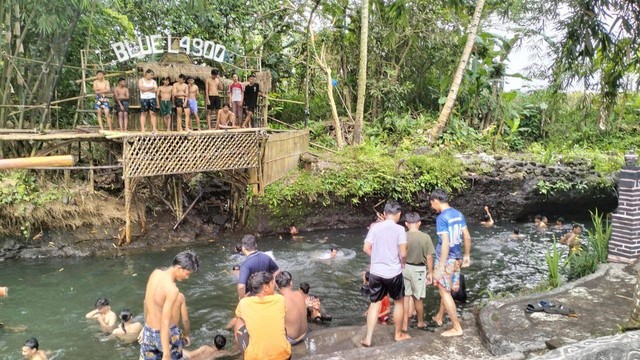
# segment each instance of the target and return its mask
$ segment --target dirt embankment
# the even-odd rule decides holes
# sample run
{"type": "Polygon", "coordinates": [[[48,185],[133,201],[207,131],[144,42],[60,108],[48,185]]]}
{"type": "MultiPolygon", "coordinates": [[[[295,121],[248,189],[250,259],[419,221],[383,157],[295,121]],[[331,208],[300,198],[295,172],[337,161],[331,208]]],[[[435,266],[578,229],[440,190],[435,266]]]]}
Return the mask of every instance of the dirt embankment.
{"type": "MultiPolygon", "coordinates": [[[[479,221],[485,204],[491,208],[494,219],[515,221],[529,219],[540,213],[552,219],[557,216],[572,217],[583,217],[596,208],[603,213],[613,211],[617,205],[614,178],[599,174],[586,162],[550,166],[524,161],[482,155],[460,156],[467,166],[467,188],[453,196],[452,204],[473,221],[479,221]]],[[[305,202],[296,206],[279,209],[276,214],[256,201],[250,208],[246,227],[231,228],[230,190],[223,182],[206,180],[207,186],[201,199],[177,229],[173,230],[176,219],[169,205],[172,200],[160,199],[164,194],[141,191],[134,211],[133,242],[123,249],[132,249],[150,246],[168,246],[199,242],[214,241],[220,232],[257,233],[267,234],[287,232],[290,225],[295,225],[302,231],[368,226],[375,218],[374,205],[378,204],[375,210],[382,211],[381,199],[368,199],[357,205],[335,201],[327,205],[305,202]],[[145,230],[139,224],[144,210],[146,221],[145,230]]],[[[19,224],[30,222],[32,227],[30,236],[26,238],[19,233],[0,238],[0,259],[19,257],[27,258],[57,256],[88,256],[113,250],[124,225],[123,198],[104,193],[97,193],[92,195],[79,195],[56,202],[46,207],[33,207],[27,212],[7,207],[0,209],[3,224],[19,224]]],[[[427,201],[427,193],[416,195],[414,210],[418,211],[429,220],[434,216],[427,201]]],[[[186,191],[183,202],[188,205],[196,196],[186,191]]]]}

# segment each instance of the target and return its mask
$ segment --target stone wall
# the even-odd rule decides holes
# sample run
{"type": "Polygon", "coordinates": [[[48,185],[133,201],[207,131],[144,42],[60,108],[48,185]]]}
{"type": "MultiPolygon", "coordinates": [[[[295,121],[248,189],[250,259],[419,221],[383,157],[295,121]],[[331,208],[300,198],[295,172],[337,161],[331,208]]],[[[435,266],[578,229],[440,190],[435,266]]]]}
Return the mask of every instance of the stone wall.
{"type": "Polygon", "coordinates": [[[640,168],[634,165],[628,165],[620,172],[618,188],[619,196],[618,207],[612,216],[612,234],[609,246],[609,261],[631,263],[640,257],[640,168]]]}

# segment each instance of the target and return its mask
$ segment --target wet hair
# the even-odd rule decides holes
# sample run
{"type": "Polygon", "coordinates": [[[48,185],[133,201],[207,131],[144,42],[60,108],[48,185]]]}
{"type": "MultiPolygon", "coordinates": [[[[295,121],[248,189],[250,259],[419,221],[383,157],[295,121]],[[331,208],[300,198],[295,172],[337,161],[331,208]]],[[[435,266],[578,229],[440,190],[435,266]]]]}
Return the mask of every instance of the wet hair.
{"type": "Polygon", "coordinates": [[[442,203],[448,203],[449,201],[449,194],[443,189],[438,188],[432,191],[429,197],[430,200],[437,200],[442,203]]]}
{"type": "MultiPolygon", "coordinates": [[[[219,70],[217,68],[213,68],[211,71],[211,75],[217,75],[219,74],[219,70]]],[[[226,339],[225,340],[226,342],[226,339]]]]}
{"type": "Polygon", "coordinates": [[[485,222],[490,220],[490,216],[488,214],[484,214],[482,217],[482,221],[486,221],[485,222]]]}
{"type": "Polygon", "coordinates": [[[575,224],[574,226],[573,224],[572,230],[578,228],[582,229],[582,226],[577,224],[575,224]]]}
{"type": "Polygon", "coordinates": [[[520,234],[520,232],[519,228],[514,228],[513,230],[513,234],[518,235],[520,234]]]}
{"type": "Polygon", "coordinates": [[[278,273],[275,279],[276,283],[279,288],[283,288],[291,286],[292,281],[292,277],[290,273],[287,271],[283,271],[279,273],[278,273]]]}
{"type": "Polygon", "coordinates": [[[31,349],[39,350],[39,344],[38,340],[34,337],[31,337],[25,341],[23,346],[27,347],[31,349]]]}
{"type": "Polygon", "coordinates": [[[564,223],[565,221],[566,220],[562,217],[558,217],[560,218],[557,218],[556,222],[559,222],[564,223]]]}
{"type": "Polygon", "coordinates": [[[214,337],[214,344],[217,350],[221,350],[225,346],[227,341],[225,336],[219,334],[214,337]]]}
{"type": "Polygon", "coordinates": [[[330,247],[330,251],[333,252],[334,250],[337,251],[338,249],[339,248],[335,245],[333,245],[330,247]]]}
{"type": "Polygon", "coordinates": [[[273,280],[273,276],[270,272],[263,271],[252,274],[248,280],[248,285],[252,290],[255,294],[259,294],[263,292],[264,285],[268,284],[273,280]]]}
{"type": "Polygon", "coordinates": [[[238,271],[240,270],[240,266],[239,265],[235,265],[232,267],[232,271],[238,270],[238,271]]]}
{"type": "Polygon", "coordinates": [[[183,74],[181,74],[180,73],[179,78],[186,81],[187,77],[183,74]]]}
{"type": "Polygon", "coordinates": [[[103,70],[99,70],[96,72],[96,76],[98,74],[103,74],[104,76],[105,72],[103,70]]]}
{"type": "Polygon", "coordinates": [[[388,215],[395,215],[401,212],[401,208],[400,204],[397,201],[391,200],[385,204],[384,211],[384,213],[388,215]]]}
{"type": "Polygon", "coordinates": [[[177,254],[174,258],[172,265],[175,266],[179,266],[185,269],[193,272],[197,271],[200,265],[199,259],[198,255],[194,252],[190,250],[184,251],[177,254]]]}
{"type": "Polygon", "coordinates": [[[415,212],[410,212],[405,215],[405,222],[410,223],[410,224],[417,223],[421,221],[421,219],[420,215],[415,212]]]}
{"type": "Polygon", "coordinates": [[[154,74],[154,71],[150,69],[148,69],[145,71],[145,75],[148,74],[154,74]]]}
{"type": "Polygon", "coordinates": [[[237,253],[241,253],[242,251],[242,243],[237,243],[235,246],[235,250],[237,253]]]}
{"type": "Polygon", "coordinates": [[[118,83],[122,81],[126,81],[127,80],[123,77],[119,77],[117,81],[118,83]]]}
{"type": "Polygon", "coordinates": [[[301,282],[299,286],[300,290],[305,294],[308,294],[310,289],[310,287],[309,283],[305,282],[301,282]]]}
{"type": "Polygon", "coordinates": [[[242,246],[248,251],[253,251],[257,249],[256,240],[255,236],[250,234],[243,236],[242,241],[242,246]]]}
{"type": "Polygon", "coordinates": [[[120,324],[122,330],[126,335],[126,331],[125,324],[126,322],[131,320],[133,316],[131,310],[127,309],[120,311],[121,326],[120,324]]]}
{"type": "Polygon", "coordinates": [[[540,221],[542,220],[542,216],[540,215],[536,215],[534,218],[534,220],[540,220],[540,221]]]}
{"type": "Polygon", "coordinates": [[[109,301],[107,298],[103,297],[101,298],[99,298],[95,303],[95,309],[99,309],[105,306],[109,306],[109,301]]]}

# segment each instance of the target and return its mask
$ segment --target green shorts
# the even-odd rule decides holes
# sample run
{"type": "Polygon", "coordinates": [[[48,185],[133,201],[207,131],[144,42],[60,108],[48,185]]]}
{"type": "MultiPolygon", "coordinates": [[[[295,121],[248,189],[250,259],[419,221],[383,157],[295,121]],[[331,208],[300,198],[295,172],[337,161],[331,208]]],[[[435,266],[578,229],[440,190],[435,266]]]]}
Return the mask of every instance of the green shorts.
{"type": "Polygon", "coordinates": [[[160,103],[160,112],[161,116],[164,116],[171,115],[172,111],[172,105],[171,101],[165,100],[161,100],[160,103]]]}
{"type": "Polygon", "coordinates": [[[419,266],[414,265],[406,264],[403,272],[403,276],[405,291],[405,296],[413,296],[417,299],[421,299],[425,298],[426,294],[426,280],[427,270],[425,265],[419,266]]]}

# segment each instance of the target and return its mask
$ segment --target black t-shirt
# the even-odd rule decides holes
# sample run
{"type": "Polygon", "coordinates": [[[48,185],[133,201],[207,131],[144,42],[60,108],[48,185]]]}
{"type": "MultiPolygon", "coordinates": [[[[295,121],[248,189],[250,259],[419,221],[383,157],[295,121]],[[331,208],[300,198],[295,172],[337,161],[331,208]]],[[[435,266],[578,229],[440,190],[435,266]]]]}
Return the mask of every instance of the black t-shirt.
{"type": "Polygon", "coordinates": [[[244,95],[244,100],[245,106],[252,108],[256,107],[257,105],[257,100],[259,91],[260,91],[258,82],[253,84],[254,85],[246,85],[244,95]]]}

